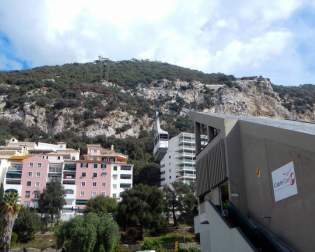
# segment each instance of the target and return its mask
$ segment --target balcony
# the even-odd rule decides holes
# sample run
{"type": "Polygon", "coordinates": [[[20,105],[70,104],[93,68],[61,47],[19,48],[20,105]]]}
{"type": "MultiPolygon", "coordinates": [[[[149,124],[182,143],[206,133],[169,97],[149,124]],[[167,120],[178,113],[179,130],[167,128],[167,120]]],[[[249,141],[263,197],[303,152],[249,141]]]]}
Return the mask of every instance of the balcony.
{"type": "Polygon", "coordinates": [[[64,166],[64,170],[67,171],[76,171],[76,164],[65,164],[64,166]]]}
{"type": "Polygon", "coordinates": [[[21,184],[21,180],[19,179],[6,179],[6,184],[19,185],[21,184]]]}
{"type": "Polygon", "coordinates": [[[71,179],[73,180],[63,180],[63,184],[66,185],[74,185],[75,183],[75,179],[71,179]]]}
{"type": "Polygon", "coordinates": [[[7,172],[6,177],[8,179],[21,179],[22,174],[21,173],[13,172],[7,172]]]}

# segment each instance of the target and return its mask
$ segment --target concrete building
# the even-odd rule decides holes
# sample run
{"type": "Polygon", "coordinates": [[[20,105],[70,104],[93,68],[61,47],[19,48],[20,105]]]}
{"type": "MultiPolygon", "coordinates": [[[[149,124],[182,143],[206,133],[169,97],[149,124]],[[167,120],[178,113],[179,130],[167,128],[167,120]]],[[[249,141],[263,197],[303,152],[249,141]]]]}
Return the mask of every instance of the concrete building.
{"type": "MultiPolygon", "coordinates": [[[[167,185],[172,183],[176,181],[180,181],[189,184],[195,181],[196,177],[195,162],[195,135],[192,133],[183,132],[169,140],[168,149],[166,153],[160,163],[161,175],[161,186],[167,185]]],[[[206,140],[206,135],[202,135],[202,144],[204,144],[206,140]]]]}
{"type": "Polygon", "coordinates": [[[196,144],[197,193],[199,200],[199,214],[195,219],[195,232],[200,234],[202,251],[314,251],[315,241],[313,234],[315,223],[315,201],[314,192],[315,170],[315,124],[265,118],[243,117],[193,112],[191,116],[195,124],[196,144]],[[204,133],[208,135],[209,141],[205,149],[201,148],[200,135],[204,133]]]}
{"type": "Polygon", "coordinates": [[[52,151],[62,150],[66,150],[67,148],[65,143],[63,142],[58,142],[57,144],[53,144],[40,142],[30,142],[20,141],[15,138],[11,138],[10,140],[6,141],[6,145],[2,146],[0,146],[0,150],[15,150],[19,153],[25,155],[31,153],[29,152],[36,153],[40,153],[52,151]]]}
{"type": "Polygon", "coordinates": [[[107,164],[100,161],[80,160],[76,165],[76,204],[80,209],[84,208],[86,203],[89,199],[94,197],[98,195],[110,196],[111,180],[111,167],[107,164]]]}
{"type": "Polygon", "coordinates": [[[27,156],[13,156],[8,159],[9,165],[3,180],[4,192],[7,192],[12,191],[17,192],[20,197],[22,194],[22,174],[23,160],[27,159],[29,157],[27,156]]]}
{"type": "Polygon", "coordinates": [[[57,145],[45,144],[46,143],[37,144],[30,142],[19,142],[11,138],[6,148],[4,145],[0,151],[0,174],[2,178],[0,182],[4,184],[4,191],[16,191],[20,198],[20,203],[26,206],[37,208],[39,196],[46,187],[47,182],[56,181],[61,183],[65,190],[65,196],[66,204],[63,209],[61,214],[63,221],[73,217],[76,213],[85,208],[85,204],[89,199],[98,195],[102,195],[112,197],[119,200],[122,192],[132,187],[133,181],[133,165],[128,163],[128,156],[115,152],[113,147],[110,149],[105,149],[98,145],[87,145],[87,154],[80,160],[80,151],[67,148],[65,144],[61,143],[57,145]]]}
{"type": "Polygon", "coordinates": [[[111,197],[115,198],[120,199],[120,194],[124,191],[132,187],[133,181],[133,165],[128,163],[128,156],[118,153],[114,150],[114,146],[111,146],[111,149],[106,149],[102,148],[100,144],[87,145],[87,155],[84,155],[84,160],[92,162],[99,162],[104,169],[106,169],[106,175],[102,176],[104,177],[105,188],[101,188],[101,192],[111,197]]]}
{"type": "Polygon", "coordinates": [[[194,161],[195,154],[195,137],[193,133],[182,132],[178,135],[174,137],[169,140],[168,149],[166,153],[160,163],[161,171],[161,186],[167,185],[172,183],[176,181],[181,181],[185,183],[189,183],[194,182],[196,177],[195,168],[195,159],[194,161]]]}
{"type": "Polygon", "coordinates": [[[21,192],[20,196],[21,204],[30,207],[38,207],[38,200],[40,195],[43,191],[46,186],[48,176],[48,160],[43,158],[42,156],[30,156],[25,159],[23,159],[22,164],[21,188],[21,192]]]}

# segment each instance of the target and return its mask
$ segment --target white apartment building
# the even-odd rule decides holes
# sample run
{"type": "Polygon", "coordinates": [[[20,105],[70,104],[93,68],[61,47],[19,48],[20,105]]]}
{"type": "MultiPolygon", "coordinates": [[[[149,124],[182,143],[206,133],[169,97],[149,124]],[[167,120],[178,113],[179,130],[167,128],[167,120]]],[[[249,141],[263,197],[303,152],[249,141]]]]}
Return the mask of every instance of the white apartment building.
{"type": "Polygon", "coordinates": [[[176,181],[181,181],[185,183],[189,183],[194,182],[196,178],[195,163],[194,159],[195,153],[195,139],[194,134],[190,133],[183,132],[178,135],[174,137],[169,140],[168,149],[165,155],[160,163],[161,169],[161,186],[167,185],[172,183],[176,181]]]}
{"type": "MultiPolygon", "coordinates": [[[[172,183],[176,181],[180,181],[189,184],[196,181],[195,156],[195,137],[194,133],[181,132],[181,133],[174,137],[169,140],[168,146],[168,150],[163,158],[160,163],[161,177],[161,186],[167,185],[172,183]]],[[[207,141],[207,137],[205,135],[201,135],[202,145],[206,145],[207,141]]]]}
{"type": "Polygon", "coordinates": [[[112,178],[110,196],[119,200],[121,199],[121,193],[125,191],[126,190],[131,188],[133,184],[133,165],[129,164],[116,163],[112,163],[111,165],[110,163],[111,169],[111,174],[112,178]]]}

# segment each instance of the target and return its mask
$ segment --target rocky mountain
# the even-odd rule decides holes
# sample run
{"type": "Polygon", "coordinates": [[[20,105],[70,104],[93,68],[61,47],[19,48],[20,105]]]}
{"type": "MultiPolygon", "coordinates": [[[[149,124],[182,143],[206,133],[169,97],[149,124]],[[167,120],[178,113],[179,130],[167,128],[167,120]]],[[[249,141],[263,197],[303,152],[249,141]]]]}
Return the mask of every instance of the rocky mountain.
{"type": "Polygon", "coordinates": [[[46,66],[23,71],[4,72],[0,73],[0,124],[7,128],[3,133],[3,137],[14,134],[9,130],[18,125],[38,131],[45,137],[53,137],[69,132],[74,135],[90,137],[102,136],[119,138],[138,137],[142,132],[151,130],[155,110],[160,109],[162,118],[162,125],[170,131],[174,133],[179,130],[185,130],[191,127],[187,114],[192,109],[203,111],[222,112],[237,114],[247,114],[298,120],[315,121],[315,85],[305,85],[294,87],[274,86],[268,78],[257,77],[236,78],[230,75],[218,74],[206,74],[201,72],[164,63],[137,60],[116,62],[107,60],[83,64],[68,64],[61,66],[46,66]]]}

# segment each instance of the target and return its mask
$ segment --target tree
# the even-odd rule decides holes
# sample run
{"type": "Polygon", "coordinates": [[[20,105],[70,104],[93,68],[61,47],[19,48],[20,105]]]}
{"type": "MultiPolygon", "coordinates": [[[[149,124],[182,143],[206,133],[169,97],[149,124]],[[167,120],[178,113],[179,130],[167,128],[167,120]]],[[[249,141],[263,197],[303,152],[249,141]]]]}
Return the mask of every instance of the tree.
{"type": "Polygon", "coordinates": [[[14,224],[20,209],[20,205],[18,203],[18,194],[15,192],[6,192],[3,197],[3,201],[1,205],[1,211],[3,211],[4,220],[5,224],[3,228],[3,232],[1,238],[1,243],[0,245],[2,250],[0,250],[5,252],[10,251],[10,247],[12,231],[14,224]]]}
{"type": "Polygon", "coordinates": [[[114,251],[120,239],[120,237],[119,228],[117,224],[110,215],[103,214],[99,219],[97,227],[97,237],[96,250],[93,251],[104,251],[109,252],[114,251]]]}
{"type": "Polygon", "coordinates": [[[13,230],[17,235],[18,241],[23,242],[27,242],[33,239],[35,234],[40,228],[40,218],[37,213],[33,211],[28,208],[22,207],[19,213],[14,225],[13,230]]]}
{"type": "Polygon", "coordinates": [[[166,199],[168,215],[172,215],[174,227],[178,224],[178,220],[183,223],[192,224],[194,216],[197,214],[197,199],[194,193],[194,184],[189,185],[181,182],[175,182],[170,185],[164,187],[165,199],[166,199]]]}
{"type": "Polygon", "coordinates": [[[160,167],[158,164],[154,163],[150,163],[146,165],[140,170],[140,171],[137,176],[134,177],[134,183],[137,184],[141,184],[139,183],[145,184],[151,186],[159,186],[160,184],[160,167]]]}
{"type": "Polygon", "coordinates": [[[100,195],[96,197],[91,199],[87,202],[85,212],[87,213],[92,212],[96,213],[100,215],[101,214],[108,213],[115,214],[117,210],[117,203],[116,199],[100,195]]]}
{"type": "Polygon", "coordinates": [[[110,252],[114,251],[118,243],[119,239],[119,229],[117,224],[109,214],[98,215],[95,213],[89,213],[83,216],[77,216],[69,221],[61,225],[56,232],[57,242],[57,247],[62,248],[67,252],[83,251],[88,252],[104,252],[102,251],[110,252]]]}
{"type": "Polygon", "coordinates": [[[60,182],[55,181],[47,183],[46,188],[40,196],[39,203],[38,201],[39,207],[39,209],[38,207],[40,213],[44,214],[45,219],[49,219],[47,218],[50,217],[50,221],[53,223],[56,216],[58,220],[59,219],[61,210],[65,204],[66,203],[64,198],[65,194],[63,187],[60,182]]]}
{"type": "Polygon", "coordinates": [[[0,203],[2,203],[3,202],[4,192],[3,184],[1,182],[0,187],[0,203]]]}
{"type": "Polygon", "coordinates": [[[152,187],[145,185],[140,184],[133,187],[133,188],[122,193],[121,197],[122,199],[118,206],[118,223],[125,229],[131,227],[137,227],[149,229],[150,231],[155,232],[165,224],[165,219],[163,215],[163,211],[165,207],[165,203],[162,192],[156,187],[152,187]]]}

